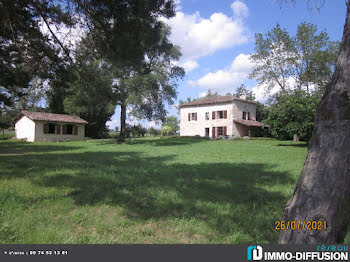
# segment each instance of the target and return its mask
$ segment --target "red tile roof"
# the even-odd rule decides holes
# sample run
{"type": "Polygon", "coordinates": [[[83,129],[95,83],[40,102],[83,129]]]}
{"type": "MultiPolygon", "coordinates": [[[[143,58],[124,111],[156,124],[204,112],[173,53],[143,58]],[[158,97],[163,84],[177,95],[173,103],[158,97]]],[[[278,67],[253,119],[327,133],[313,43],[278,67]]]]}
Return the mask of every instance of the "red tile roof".
{"type": "Polygon", "coordinates": [[[237,119],[233,119],[234,122],[247,126],[251,126],[262,127],[264,126],[268,127],[269,125],[263,123],[258,121],[251,120],[237,119]]]}
{"type": "Polygon", "coordinates": [[[180,109],[182,107],[186,107],[203,105],[207,105],[224,103],[228,103],[234,101],[241,101],[249,103],[256,104],[256,102],[253,102],[242,99],[234,96],[229,95],[227,96],[220,96],[208,97],[200,98],[190,102],[182,104],[179,105],[180,109]]]}
{"type": "Polygon", "coordinates": [[[24,115],[25,116],[32,120],[37,121],[48,121],[59,122],[72,123],[76,123],[87,124],[88,122],[81,118],[76,116],[63,114],[46,113],[42,112],[20,111],[22,112],[16,117],[15,122],[20,119],[20,117],[24,115]]]}

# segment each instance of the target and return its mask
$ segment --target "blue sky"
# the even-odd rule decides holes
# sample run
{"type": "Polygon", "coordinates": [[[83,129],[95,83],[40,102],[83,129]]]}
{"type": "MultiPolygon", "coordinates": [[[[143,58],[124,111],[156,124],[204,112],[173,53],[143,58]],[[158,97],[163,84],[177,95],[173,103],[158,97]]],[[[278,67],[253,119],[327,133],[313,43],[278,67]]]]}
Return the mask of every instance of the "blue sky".
{"type": "MultiPolygon", "coordinates": [[[[247,79],[252,66],[247,56],[254,52],[254,34],[259,33],[266,33],[278,23],[292,35],[296,32],[298,25],[302,22],[308,22],[316,25],[319,31],[323,30],[327,32],[331,40],[341,40],[345,20],[346,0],[327,0],[319,11],[308,8],[307,1],[297,1],[296,5],[288,4],[280,5],[280,0],[177,0],[177,16],[165,21],[172,27],[171,41],[180,46],[183,54],[179,64],[186,69],[186,75],[184,79],[178,82],[178,97],[176,104],[180,99],[184,100],[188,97],[197,98],[205,94],[208,89],[224,94],[228,92],[232,92],[242,83],[255,92],[258,101],[264,101],[264,89],[257,87],[257,83],[253,80],[247,79]]],[[[118,107],[111,120],[107,124],[111,129],[120,126],[120,111],[118,107]]],[[[130,117],[127,122],[134,124],[139,122],[146,126],[157,126],[156,122],[139,121],[130,117]]],[[[177,115],[177,110],[169,106],[169,114],[177,115]]],[[[312,2],[320,4],[322,0],[309,1],[312,8],[312,2]]]]}

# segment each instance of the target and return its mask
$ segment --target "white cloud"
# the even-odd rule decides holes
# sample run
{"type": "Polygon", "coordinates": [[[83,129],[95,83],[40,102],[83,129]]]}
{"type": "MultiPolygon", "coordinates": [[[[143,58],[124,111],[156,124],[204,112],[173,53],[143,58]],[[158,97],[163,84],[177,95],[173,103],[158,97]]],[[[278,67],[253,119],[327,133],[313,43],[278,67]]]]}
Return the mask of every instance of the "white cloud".
{"type": "Polygon", "coordinates": [[[116,126],[120,127],[120,120],[118,119],[113,119],[111,120],[106,122],[106,126],[110,129],[114,130],[116,126]]]}
{"type": "Polygon", "coordinates": [[[190,60],[180,63],[179,64],[180,66],[184,68],[186,72],[189,72],[197,68],[199,65],[196,61],[192,60],[190,60]]]}
{"type": "MultiPolygon", "coordinates": [[[[175,44],[181,47],[182,56],[180,63],[184,65],[192,65],[187,68],[193,70],[194,61],[198,67],[198,63],[195,60],[201,57],[209,55],[219,50],[230,48],[234,46],[240,45],[248,41],[248,31],[241,18],[235,17],[237,18],[230,17],[222,13],[214,13],[208,18],[202,18],[199,12],[188,14],[177,10],[176,16],[170,19],[164,21],[171,26],[171,32],[170,40],[175,44]]],[[[245,6],[247,11],[249,9],[245,6]]]]}
{"type": "Polygon", "coordinates": [[[191,84],[198,87],[206,89],[212,89],[216,91],[221,92],[233,91],[233,88],[238,86],[243,83],[247,79],[252,67],[252,63],[249,59],[249,55],[243,54],[239,54],[233,61],[230,67],[216,71],[217,72],[210,72],[201,78],[195,81],[190,81],[191,84]]]}
{"type": "Polygon", "coordinates": [[[238,0],[236,1],[234,1],[231,5],[231,7],[233,11],[235,16],[238,17],[247,17],[249,13],[248,7],[242,2],[238,0]]]}

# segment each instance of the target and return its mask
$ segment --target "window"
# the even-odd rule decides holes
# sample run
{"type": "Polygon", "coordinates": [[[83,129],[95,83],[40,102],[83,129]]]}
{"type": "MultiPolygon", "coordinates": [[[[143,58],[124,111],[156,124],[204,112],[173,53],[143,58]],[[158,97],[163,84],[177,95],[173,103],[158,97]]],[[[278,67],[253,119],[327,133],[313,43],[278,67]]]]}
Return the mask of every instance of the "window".
{"type": "MultiPolygon", "coordinates": [[[[209,137],[209,128],[205,128],[205,137],[209,137]]],[[[208,114],[209,114],[209,113],[208,112],[208,114]]]]}
{"type": "Polygon", "coordinates": [[[56,132],[56,124],[50,123],[45,123],[44,126],[44,134],[55,134],[56,132]]]}
{"type": "Polygon", "coordinates": [[[224,111],[217,111],[217,117],[218,119],[222,119],[224,115],[223,112],[224,111]]]}
{"type": "Polygon", "coordinates": [[[227,119],[227,110],[223,110],[225,111],[217,111],[217,118],[220,119],[227,119]]]}
{"type": "Polygon", "coordinates": [[[188,113],[188,121],[192,121],[190,120],[194,121],[197,121],[197,113],[188,113]]]}
{"type": "Polygon", "coordinates": [[[217,136],[223,136],[223,127],[217,127],[217,136]]]}
{"type": "Polygon", "coordinates": [[[242,119],[246,120],[246,112],[243,111],[242,114],[242,119]]]}
{"type": "Polygon", "coordinates": [[[78,133],[78,128],[77,126],[68,124],[69,125],[63,125],[62,132],[63,130],[62,134],[63,134],[74,135],[72,134],[77,135],[78,133]]]}
{"type": "Polygon", "coordinates": [[[250,112],[247,112],[247,119],[250,120],[251,120],[250,116],[250,112]]]}
{"type": "Polygon", "coordinates": [[[209,112],[206,112],[205,115],[205,120],[209,120],[209,112]]]}
{"type": "Polygon", "coordinates": [[[197,113],[192,113],[192,120],[196,121],[197,119],[197,113]]]}
{"type": "Polygon", "coordinates": [[[54,124],[49,124],[49,126],[48,133],[51,134],[55,134],[56,125],[54,124]]]}
{"type": "Polygon", "coordinates": [[[73,134],[73,125],[67,125],[67,134],[73,134]]]}

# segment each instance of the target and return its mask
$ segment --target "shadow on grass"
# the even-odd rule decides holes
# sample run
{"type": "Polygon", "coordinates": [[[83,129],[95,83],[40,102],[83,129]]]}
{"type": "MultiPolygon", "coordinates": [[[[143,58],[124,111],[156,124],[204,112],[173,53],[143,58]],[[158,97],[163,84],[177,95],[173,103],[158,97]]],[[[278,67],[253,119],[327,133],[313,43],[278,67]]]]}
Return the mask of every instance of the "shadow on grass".
{"type": "Polygon", "coordinates": [[[13,140],[8,140],[10,141],[5,141],[0,143],[0,156],[3,155],[18,155],[28,153],[36,153],[57,151],[61,151],[78,149],[81,147],[74,146],[73,148],[72,146],[60,145],[58,143],[44,144],[37,143],[35,144],[28,142],[17,140],[19,141],[13,140]]]}
{"type": "MultiPolygon", "coordinates": [[[[245,236],[246,242],[252,239],[258,242],[275,242],[278,234],[273,229],[274,222],[279,219],[287,199],[279,190],[267,190],[271,188],[291,184],[295,182],[288,173],[272,171],[273,166],[259,163],[252,164],[238,163],[204,163],[192,165],[170,162],[175,156],[147,157],[138,152],[89,152],[75,153],[53,152],[49,154],[35,154],[8,156],[0,156],[0,164],[6,171],[0,177],[10,179],[25,175],[33,183],[41,187],[70,188],[69,197],[73,199],[76,205],[98,205],[102,204],[122,206],[130,219],[139,220],[174,218],[194,219],[206,224],[223,237],[229,237],[237,232],[245,236]]],[[[46,146],[39,150],[52,150],[50,146],[46,146]]],[[[31,152],[35,152],[37,145],[33,145],[31,152]]],[[[55,145],[57,151],[60,147],[55,145]]],[[[42,202],[42,197],[37,199],[42,202]]]]}
{"type": "Polygon", "coordinates": [[[157,137],[151,138],[133,139],[129,139],[125,142],[126,144],[135,145],[141,145],[146,144],[154,146],[170,146],[187,145],[204,141],[208,141],[208,139],[207,138],[195,137],[181,137],[177,136],[175,137],[157,137]]]}
{"type": "Polygon", "coordinates": [[[307,144],[305,143],[297,143],[295,144],[277,144],[277,146],[292,147],[299,147],[303,148],[307,147],[307,144]]]}

